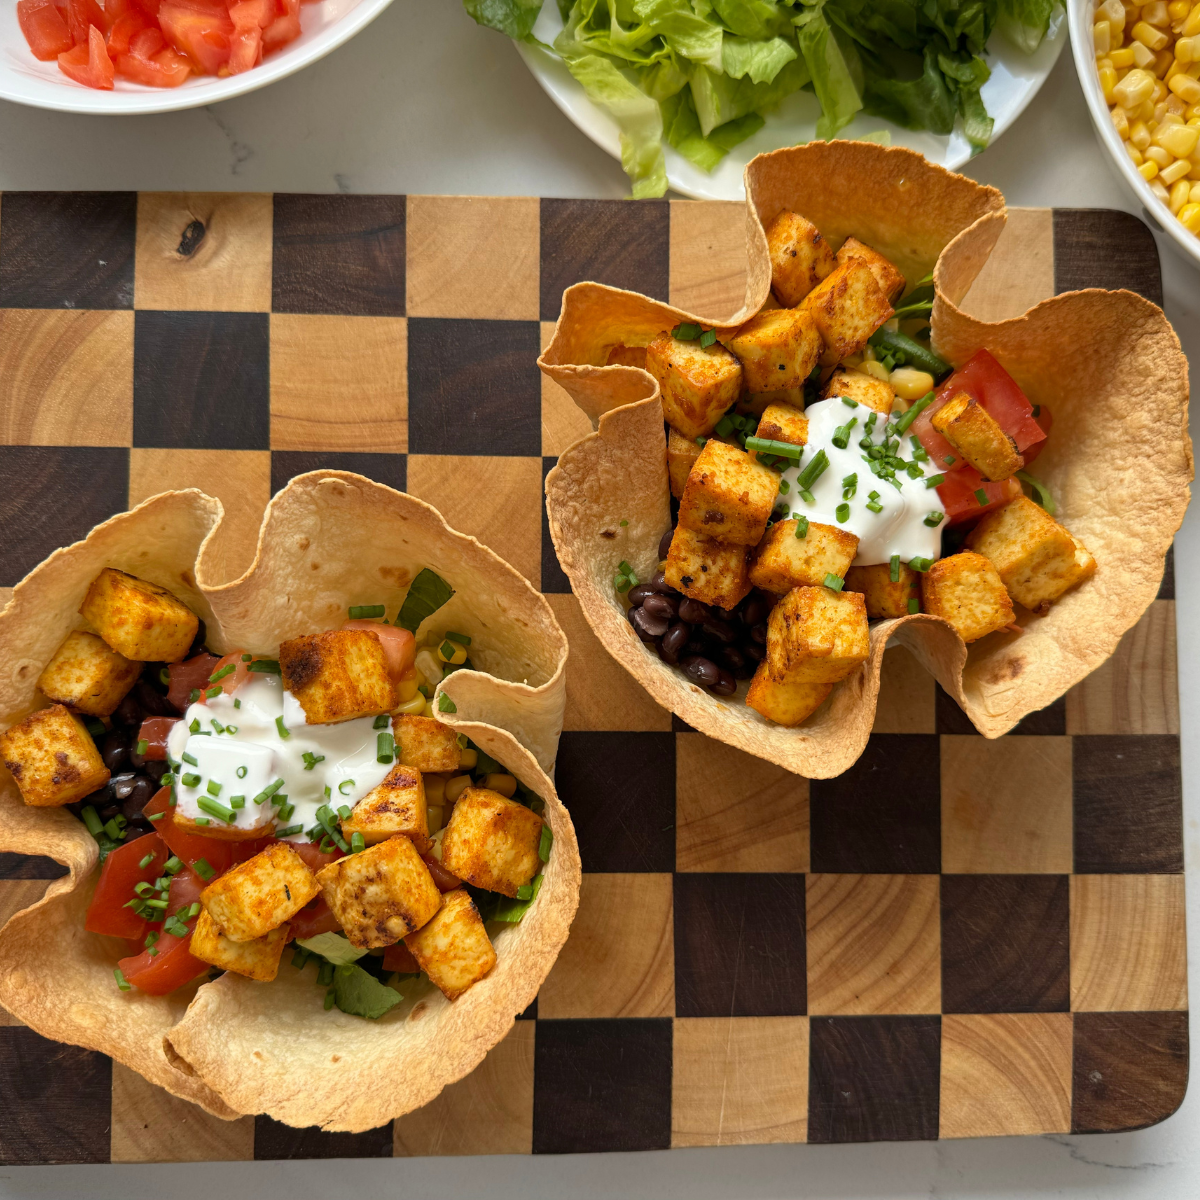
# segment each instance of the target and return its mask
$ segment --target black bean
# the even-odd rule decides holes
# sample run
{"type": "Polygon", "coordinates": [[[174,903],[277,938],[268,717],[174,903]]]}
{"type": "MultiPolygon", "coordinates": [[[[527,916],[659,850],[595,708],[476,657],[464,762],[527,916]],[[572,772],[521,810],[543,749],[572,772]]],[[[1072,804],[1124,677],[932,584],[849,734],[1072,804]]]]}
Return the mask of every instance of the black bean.
{"type": "Polygon", "coordinates": [[[664,560],[667,558],[674,535],[674,528],[669,528],[663,535],[659,542],[658,553],[659,560],[664,560]]]}
{"type": "Polygon", "coordinates": [[[155,716],[178,716],[182,714],[169,702],[165,696],[157,692],[145,679],[141,679],[135,686],[133,693],[137,701],[147,714],[155,716]]]}
{"type": "Polygon", "coordinates": [[[761,598],[753,595],[746,599],[739,612],[740,619],[744,625],[752,627],[761,623],[766,619],[769,611],[769,604],[761,598]]]}
{"type": "Polygon", "coordinates": [[[751,628],[750,635],[753,641],[758,644],[765,646],[767,639],[767,627],[766,623],[760,623],[751,628]]]}
{"type": "Polygon", "coordinates": [[[742,651],[752,663],[761,663],[765,657],[766,652],[764,647],[755,643],[751,642],[743,644],[742,651]]]}
{"type": "Polygon", "coordinates": [[[143,719],[142,709],[134,695],[130,693],[122,700],[113,714],[113,720],[115,724],[130,726],[140,726],[143,719]]]}
{"type": "Polygon", "coordinates": [[[132,793],[138,775],[132,771],[113,776],[108,785],[111,796],[116,800],[122,802],[132,793]]]}
{"type": "Polygon", "coordinates": [[[715,694],[723,696],[733,695],[736,691],[737,685],[735,678],[729,671],[721,670],[717,681],[710,685],[710,690],[715,694]]]}
{"type": "Polygon", "coordinates": [[[98,814],[102,822],[106,822],[121,814],[121,809],[119,805],[111,803],[99,809],[98,814]]]}
{"type": "Polygon", "coordinates": [[[641,605],[648,596],[656,594],[656,589],[646,584],[638,584],[629,590],[627,594],[631,606],[634,607],[641,605]]]}
{"type": "Polygon", "coordinates": [[[162,776],[168,771],[168,763],[164,761],[147,761],[143,769],[146,775],[156,782],[156,784],[161,782],[162,776]]]}
{"type": "Polygon", "coordinates": [[[737,640],[738,632],[733,625],[711,618],[704,622],[701,627],[703,632],[723,644],[731,644],[737,640]]]}
{"type": "Polygon", "coordinates": [[[105,766],[112,772],[116,772],[125,761],[128,756],[130,747],[130,732],[128,728],[112,730],[104,736],[101,754],[105,766]]]}
{"type": "Polygon", "coordinates": [[[186,657],[190,658],[206,651],[206,625],[202,618],[199,622],[197,633],[186,657]]]}
{"type": "Polygon", "coordinates": [[[728,646],[723,648],[718,657],[718,663],[733,674],[737,678],[746,678],[753,674],[753,666],[741,649],[735,646],[728,646]]]}
{"type": "Polygon", "coordinates": [[[629,610],[629,619],[632,626],[643,641],[652,641],[663,636],[668,630],[670,622],[646,611],[644,607],[629,610]]]}
{"type": "Polygon", "coordinates": [[[690,627],[682,622],[677,622],[671,626],[663,637],[659,649],[660,657],[670,665],[678,665],[680,657],[690,637],[690,627]]]}
{"type": "Polygon", "coordinates": [[[132,821],[136,818],[140,818],[145,806],[158,790],[157,784],[146,776],[139,776],[135,779],[131,789],[123,801],[121,811],[128,821],[132,821]]]}
{"type": "Polygon", "coordinates": [[[654,591],[669,595],[678,595],[679,593],[666,582],[665,576],[662,571],[657,571],[648,582],[646,586],[650,588],[654,591]]]}
{"type": "Polygon", "coordinates": [[[687,623],[696,625],[701,624],[709,618],[710,614],[708,606],[688,597],[681,601],[679,608],[679,618],[687,623]]]}
{"type": "Polygon", "coordinates": [[[683,660],[682,665],[683,670],[687,677],[696,683],[709,688],[719,680],[722,673],[720,668],[709,659],[699,656],[691,656],[683,660]]]}
{"type": "Polygon", "coordinates": [[[132,822],[126,827],[126,837],[123,844],[133,841],[153,831],[152,825],[148,822],[138,821],[136,824],[132,822]]]}
{"type": "Polygon", "coordinates": [[[643,601],[643,610],[649,614],[668,621],[674,621],[677,616],[679,604],[675,598],[663,594],[653,593],[643,601]]]}

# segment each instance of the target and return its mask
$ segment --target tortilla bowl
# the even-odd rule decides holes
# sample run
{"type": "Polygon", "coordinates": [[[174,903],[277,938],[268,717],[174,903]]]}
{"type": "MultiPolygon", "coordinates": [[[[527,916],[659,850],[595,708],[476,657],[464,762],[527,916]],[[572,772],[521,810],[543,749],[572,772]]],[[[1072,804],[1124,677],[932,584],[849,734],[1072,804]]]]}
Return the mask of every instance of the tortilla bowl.
{"type": "Polygon", "coordinates": [[[165,1089],[225,1119],[260,1111],[291,1125],[350,1131],[372,1128],[427,1102],[476,1066],[532,1001],[565,939],[579,899],[580,863],[573,828],[549,778],[563,718],[566,641],[546,601],[518,573],[474,539],[451,530],[437,512],[423,502],[354,474],[321,470],[296,478],[273,499],[263,520],[255,562],[239,579],[223,579],[223,506],[197,490],[164,493],[96,528],[84,541],[57,551],[18,585],[0,617],[0,728],[6,728],[45,702],[35,691],[36,677],[68,631],[83,625],[76,612],[92,578],[110,565],[168,587],[207,623],[209,648],[274,654],[281,640],[339,624],[350,605],[383,601],[395,608],[418,570],[427,566],[451,582],[457,593],[438,615],[473,636],[472,655],[479,670],[459,670],[438,687],[457,707],[439,718],[468,736],[543,799],[555,843],[539,894],[521,922],[493,935],[499,960],[492,972],[452,1004],[428,983],[404,987],[405,1000],[377,1022],[326,1011],[310,965],[300,972],[284,963],[275,982],[265,985],[229,974],[159,997],[118,991],[112,973],[124,943],[85,932],[84,917],[96,883],[97,844],[83,825],[63,809],[26,807],[6,770],[0,786],[0,850],[50,856],[68,867],[69,875],[51,883],[41,901],[11,918],[0,932],[0,1004],[43,1036],[104,1052],[165,1089]]]}
{"type": "Polygon", "coordinates": [[[584,282],[567,289],[553,339],[537,362],[592,420],[597,430],[566,449],[546,479],[550,534],[585,616],[605,647],[660,703],[699,731],[810,778],[836,777],[860,757],[873,726],[884,649],[891,639],[908,646],[987,738],[1000,737],[1029,713],[1045,707],[1106,660],[1155,597],[1168,549],[1185,513],[1194,466],[1187,428],[1188,364],[1161,309],[1129,291],[1088,290],[1056,296],[1012,320],[990,324],[970,318],[958,307],[994,248],[1006,221],[1003,197],[995,190],[935,166],[910,150],[853,142],[814,143],[761,155],[746,167],[748,271],[745,305],[732,317],[714,320],[608,286],[584,282]],[[893,260],[911,282],[934,270],[933,347],[955,367],[986,346],[1034,402],[1051,406],[1056,425],[1036,470],[1057,500],[1059,519],[1085,543],[1098,562],[1096,576],[1039,616],[1017,606],[1019,632],[997,632],[968,647],[944,620],[921,614],[871,623],[871,655],[802,726],[774,725],[741,702],[746,688],[723,700],[691,683],[636,637],[612,583],[618,562],[626,559],[643,580],[656,570],[658,542],[671,523],[663,417],[659,387],[650,373],[633,366],[604,365],[613,345],[645,346],[661,331],[687,321],[724,331],[740,324],[768,301],[771,280],[765,229],[785,206],[813,221],[834,248],[851,233],[893,260]]]}

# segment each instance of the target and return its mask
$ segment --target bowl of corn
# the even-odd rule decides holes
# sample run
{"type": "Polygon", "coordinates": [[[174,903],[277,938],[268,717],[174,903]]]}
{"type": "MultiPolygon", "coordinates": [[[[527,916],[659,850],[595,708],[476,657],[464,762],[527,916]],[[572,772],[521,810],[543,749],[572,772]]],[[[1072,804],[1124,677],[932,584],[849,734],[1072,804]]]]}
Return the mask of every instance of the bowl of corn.
{"type": "Polygon", "coordinates": [[[1148,4],[1126,3],[1122,0],[1068,0],[1070,33],[1077,69],[1099,141],[1106,149],[1110,164],[1181,253],[1200,266],[1200,0],[1157,0],[1148,4]]]}

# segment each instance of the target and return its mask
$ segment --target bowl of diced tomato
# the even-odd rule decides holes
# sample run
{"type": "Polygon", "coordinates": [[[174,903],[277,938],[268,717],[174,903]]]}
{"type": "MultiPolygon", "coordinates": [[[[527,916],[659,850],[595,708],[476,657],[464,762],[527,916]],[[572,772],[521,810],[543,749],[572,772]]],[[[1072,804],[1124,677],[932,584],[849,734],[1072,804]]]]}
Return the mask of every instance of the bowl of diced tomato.
{"type": "Polygon", "coordinates": [[[256,89],[299,70],[344,42],[381,12],[391,0],[20,0],[0,6],[0,98],[44,108],[95,114],[152,113],[205,105],[256,89]]]}

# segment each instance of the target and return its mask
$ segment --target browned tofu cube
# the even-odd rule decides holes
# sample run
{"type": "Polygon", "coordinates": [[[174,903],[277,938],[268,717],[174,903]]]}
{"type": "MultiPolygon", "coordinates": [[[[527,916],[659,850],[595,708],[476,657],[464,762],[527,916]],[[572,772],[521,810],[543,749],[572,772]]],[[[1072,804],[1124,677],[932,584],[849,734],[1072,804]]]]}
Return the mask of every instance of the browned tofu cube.
{"type": "Polygon", "coordinates": [[[357,947],[367,949],[390,945],[425,925],[440,908],[441,896],[426,865],[411,840],[398,834],[357,854],[341,857],[323,868],[316,874],[323,896],[350,942],[357,947]]]}
{"type": "Polygon", "coordinates": [[[861,594],[834,590],[822,586],[794,588],[773,608],[768,619],[766,664],[772,678],[779,682],[833,683],[845,678],[865,661],[869,653],[869,632],[864,600],[861,594]]]}
{"type": "Polygon", "coordinates": [[[226,936],[236,942],[250,941],[262,937],[288,920],[318,894],[319,888],[316,878],[299,854],[287,842],[275,842],[252,858],[234,866],[211,882],[200,895],[200,902],[226,936]]]}
{"type": "Polygon", "coordinates": [[[454,729],[435,719],[413,714],[399,714],[393,718],[393,732],[397,747],[397,762],[424,772],[458,771],[462,752],[454,729]]]}
{"type": "Polygon", "coordinates": [[[772,679],[765,659],[757,668],[746,695],[746,704],[771,721],[788,727],[799,725],[817,710],[832,690],[833,683],[778,682],[772,679]]]}
{"type": "Polygon", "coordinates": [[[393,767],[384,780],[353,807],[350,817],[341,821],[342,834],[348,842],[354,832],[361,833],[366,844],[372,845],[396,834],[403,834],[421,849],[428,841],[429,833],[426,794],[421,772],[412,767],[401,764],[393,767]]]}
{"type": "Polygon", "coordinates": [[[859,404],[884,415],[890,414],[895,400],[895,392],[890,384],[865,372],[846,368],[838,368],[831,376],[822,393],[823,398],[844,397],[855,400],[859,404]]]}
{"type": "Polygon", "coordinates": [[[113,650],[128,660],[174,662],[184,659],[199,629],[199,620],[185,605],[163,587],[111,568],[105,568],[91,584],[79,611],[113,650]]]}
{"type": "Polygon", "coordinates": [[[275,979],[283,951],[288,939],[290,927],[286,924],[280,925],[261,937],[248,941],[235,941],[226,936],[207,911],[202,909],[197,918],[189,947],[190,953],[201,961],[258,981],[269,982],[275,979]]]}
{"type": "Polygon", "coordinates": [[[1096,570],[1095,560],[1083,545],[1063,526],[1032,500],[1022,496],[986,515],[966,538],[966,545],[993,563],[1011,598],[1027,608],[1042,614],[1069,589],[1092,576],[1096,570]]]}
{"type": "Polygon", "coordinates": [[[742,364],[744,389],[750,393],[799,388],[816,365],[824,347],[821,335],[812,316],[802,309],[783,308],[760,312],[722,340],[742,364]]]}
{"type": "Polygon", "coordinates": [[[773,390],[768,392],[744,392],[738,402],[737,411],[745,415],[754,415],[761,416],[770,405],[775,404],[787,405],[803,413],[805,406],[805,395],[803,387],[773,390]]]}
{"type": "Polygon", "coordinates": [[[274,827],[274,819],[273,810],[262,815],[262,824],[250,827],[224,824],[219,820],[202,817],[198,821],[183,814],[176,807],[171,818],[171,823],[177,831],[211,838],[217,841],[253,841],[273,835],[274,827]]]}
{"type": "Polygon", "coordinates": [[[772,512],[779,488],[779,476],[739,448],[711,439],[703,449],[689,475],[679,507],[679,524],[697,533],[729,543],[751,546],[756,545],[762,536],[772,512]]]}
{"type": "Polygon", "coordinates": [[[934,427],[968,463],[976,468],[985,480],[994,482],[1009,478],[1024,465],[1023,456],[1018,452],[1014,441],[1004,431],[996,421],[975,399],[964,392],[952,397],[933,414],[931,421],[934,427]]]}
{"type": "Polygon", "coordinates": [[[684,488],[691,469],[701,452],[701,448],[695,440],[686,437],[673,428],[669,428],[667,447],[667,462],[671,494],[677,498],[682,497],[684,488]]]}
{"type": "Polygon", "coordinates": [[[619,344],[610,348],[606,358],[606,365],[623,365],[645,369],[646,363],[646,347],[630,346],[619,344]]]}
{"type": "Polygon", "coordinates": [[[755,436],[761,438],[786,442],[793,445],[803,446],[807,444],[808,432],[808,421],[801,410],[789,405],[778,403],[772,403],[762,412],[755,436]]]}
{"type": "Polygon", "coordinates": [[[665,420],[685,436],[693,438],[709,434],[724,413],[737,399],[743,388],[743,368],[734,356],[718,342],[702,348],[699,341],[680,341],[665,332],[658,335],[646,349],[646,368],[659,383],[665,420]]]}
{"type": "Polygon", "coordinates": [[[890,303],[894,304],[904,291],[906,280],[902,273],[882,254],[852,236],[843,243],[836,256],[839,265],[853,260],[866,266],[871,270],[881,290],[890,303]]]}
{"type": "Polygon", "coordinates": [[[279,659],[284,687],[292,693],[302,706],[308,724],[329,724],[387,712],[398,704],[397,691],[389,673],[382,644],[377,635],[368,630],[329,630],[320,634],[303,636],[281,643],[279,650],[279,659]]]}
{"type": "Polygon", "coordinates": [[[543,826],[542,819],[530,809],[487,788],[467,787],[455,804],[442,840],[442,862],[447,870],[475,886],[516,898],[518,887],[528,884],[540,867],[539,847],[543,826]]]}
{"type": "Polygon", "coordinates": [[[830,274],[837,266],[834,253],[815,225],[793,212],[784,209],[771,224],[766,233],[772,274],[772,290],[782,303],[790,308],[798,305],[818,283],[830,274]]]}
{"type": "Polygon", "coordinates": [[[851,261],[839,267],[816,287],[804,301],[804,306],[814,317],[827,348],[820,361],[826,365],[833,365],[850,355],[861,351],[873,333],[892,316],[894,311],[879,287],[870,269],[858,262],[851,261]]]}
{"type": "Polygon", "coordinates": [[[936,561],[921,578],[922,606],[925,613],[945,619],[966,643],[973,642],[1014,622],[1015,614],[1007,592],[997,570],[987,558],[972,551],[965,551],[936,561]]]}
{"type": "Polygon", "coordinates": [[[755,586],[782,596],[796,587],[824,585],[827,574],[844,577],[856,554],[859,538],[846,530],[815,522],[808,522],[804,538],[796,536],[799,523],[796,519],[781,520],[772,526],[752,553],[749,570],[750,581],[755,586]]]}
{"type": "Polygon", "coordinates": [[[106,716],[112,713],[139,677],[143,664],[130,661],[114,651],[97,634],[76,630],[67,636],[39,677],[36,685],[49,699],[65,705],[75,711],[94,716],[106,716]]]}
{"type": "Polygon", "coordinates": [[[35,712],[0,735],[0,757],[16,782],[27,805],[40,807],[61,806],[84,798],[108,782],[110,775],[93,740],[80,720],[63,706],[57,704],[35,712]]]}
{"type": "Polygon", "coordinates": [[[750,547],[723,542],[697,534],[680,525],[676,528],[671,544],[664,573],[666,581],[671,587],[699,601],[726,609],[733,609],[750,591],[747,563],[750,547]]]}
{"type": "Polygon", "coordinates": [[[452,1002],[487,974],[498,960],[481,916],[465,888],[458,888],[443,895],[441,907],[435,916],[419,930],[405,938],[405,944],[429,979],[452,1002]]]}
{"type": "Polygon", "coordinates": [[[845,591],[861,593],[864,597],[868,618],[893,618],[908,615],[910,601],[917,601],[917,607],[912,611],[919,611],[920,591],[919,574],[903,563],[899,564],[898,582],[892,582],[890,563],[865,566],[851,566],[845,576],[845,591]]]}

